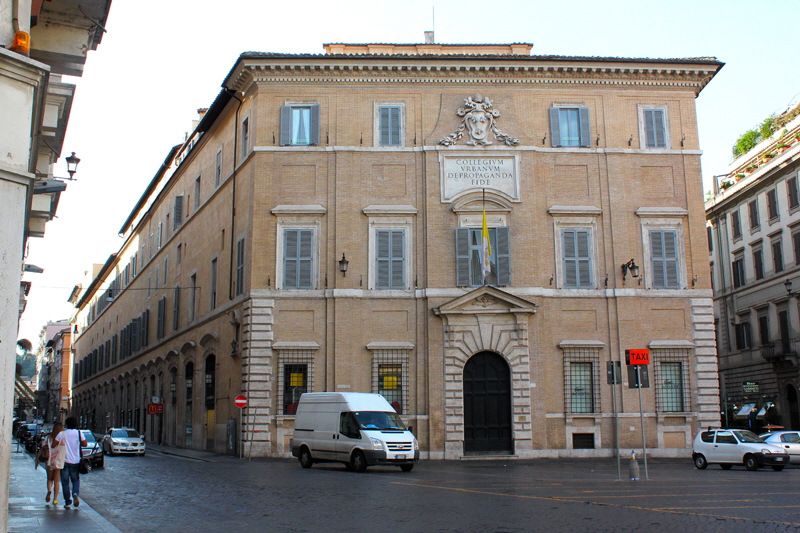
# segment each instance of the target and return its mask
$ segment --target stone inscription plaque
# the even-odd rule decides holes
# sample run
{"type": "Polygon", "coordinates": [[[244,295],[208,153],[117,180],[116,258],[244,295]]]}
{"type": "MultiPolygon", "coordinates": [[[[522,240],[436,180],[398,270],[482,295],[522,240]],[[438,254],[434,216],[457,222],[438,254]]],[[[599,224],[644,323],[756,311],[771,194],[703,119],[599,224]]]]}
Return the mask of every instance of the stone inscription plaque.
{"type": "Polygon", "coordinates": [[[519,161],[515,155],[476,154],[472,153],[462,155],[440,154],[442,197],[442,202],[450,202],[455,198],[469,191],[478,191],[482,189],[492,190],[501,193],[509,199],[515,201],[519,201],[519,161]]]}

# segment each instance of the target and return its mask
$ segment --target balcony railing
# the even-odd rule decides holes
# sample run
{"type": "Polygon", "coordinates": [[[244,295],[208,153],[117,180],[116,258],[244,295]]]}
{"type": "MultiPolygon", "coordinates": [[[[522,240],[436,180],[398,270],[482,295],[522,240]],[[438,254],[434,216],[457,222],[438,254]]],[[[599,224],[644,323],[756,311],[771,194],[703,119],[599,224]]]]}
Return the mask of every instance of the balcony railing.
{"type": "Polygon", "coordinates": [[[784,338],[786,339],[781,339],[761,345],[761,353],[762,357],[768,360],[786,356],[796,356],[800,347],[800,338],[784,338]]]}

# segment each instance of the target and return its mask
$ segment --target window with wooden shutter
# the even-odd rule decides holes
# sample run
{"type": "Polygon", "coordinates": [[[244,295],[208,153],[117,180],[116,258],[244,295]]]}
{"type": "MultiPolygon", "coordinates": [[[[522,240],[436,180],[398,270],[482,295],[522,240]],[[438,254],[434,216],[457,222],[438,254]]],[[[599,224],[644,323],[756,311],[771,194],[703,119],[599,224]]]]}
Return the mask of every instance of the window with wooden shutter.
{"type": "Polygon", "coordinates": [[[174,202],[174,211],[173,222],[174,226],[173,230],[177,230],[181,226],[183,222],[183,195],[176,195],[174,202]]]}
{"type": "Polygon", "coordinates": [[[283,289],[313,289],[313,255],[314,229],[284,229],[284,272],[283,289]]]}
{"type": "Polygon", "coordinates": [[[589,230],[583,229],[567,229],[562,230],[564,281],[564,288],[593,288],[590,240],[591,234],[589,230]]]}
{"type": "Polygon", "coordinates": [[[485,281],[482,268],[482,253],[483,248],[481,228],[456,228],[456,286],[476,287],[484,285],[499,286],[507,286],[511,284],[510,245],[510,236],[508,227],[489,228],[489,235],[491,247],[490,261],[491,272],[487,273],[485,281]]]}
{"type": "Polygon", "coordinates": [[[766,192],[767,201],[768,215],[768,219],[771,220],[777,219],[779,215],[778,201],[776,188],[775,190],[774,188],[766,192]]]}
{"type": "Polygon", "coordinates": [[[319,105],[292,105],[281,107],[281,115],[280,144],[283,146],[290,146],[319,145],[319,105]]]}
{"type": "Polygon", "coordinates": [[[786,184],[788,197],[788,208],[793,209],[800,206],[800,198],[798,194],[798,182],[797,177],[793,177],[786,180],[786,184]]]}
{"type": "Polygon", "coordinates": [[[402,140],[401,136],[402,130],[401,126],[402,114],[402,110],[401,106],[379,106],[379,140],[380,146],[402,146],[402,140]]]}
{"type": "Polygon", "coordinates": [[[585,107],[551,107],[550,114],[551,143],[553,147],[589,147],[591,144],[591,139],[589,109],[585,107]]]}
{"type": "Polygon", "coordinates": [[[650,245],[652,272],[652,284],[653,288],[662,289],[676,289],[680,288],[679,265],[677,254],[677,232],[672,230],[650,230],[650,245]]]}
{"type": "Polygon", "coordinates": [[[405,231],[401,229],[397,230],[376,230],[376,266],[375,289],[405,289],[405,231]]]}
{"type": "Polygon", "coordinates": [[[667,148],[666,137],[666,132],[665,109],[643,109],[643,116],[645,139],[645,148],[667,148]]]}
{"type": "Polygon", "coordinates": [[[239,295],[243,294],[244,286],[244,239],[240,239],[237,243],[236,262],[235,289],[235,295],[239,295]]]}
{"type": "Polygon", "coordinates": [[[782,246],[782,239],[779,237],[771,242],[771,246],[773,258],[773,267],[774,273],[779,273],[784,270],[784,266],[782,246]]]}
{"type": "Polygon", "coordinates": [[[241,132],[241,155],[242,159],[246,158],[249,150],[250,138],[250,132],[249,117],[247,117],[242,121],[241,132]]]}
{"type": "Polygon", "coordinates": [[[180,310],[180,287],[179,285],[174,288],[173,313],[173,330],[177,330],[179,328],[180,310]]]}

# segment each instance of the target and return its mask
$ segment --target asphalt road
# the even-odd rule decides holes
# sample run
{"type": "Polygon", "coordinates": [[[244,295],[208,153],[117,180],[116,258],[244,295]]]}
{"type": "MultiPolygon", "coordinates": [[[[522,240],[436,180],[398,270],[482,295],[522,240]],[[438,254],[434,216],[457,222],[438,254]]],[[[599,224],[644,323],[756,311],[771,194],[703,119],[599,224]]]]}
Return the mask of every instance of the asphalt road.
{"type": "Polygon", "coordinates": [[[800,531],[800,467],[790,467],[780,473],[765,469],[749,473],[739,466],[725,472],[715,465],[703,471],[694,469],[691,460],[648,460],[649,480],[628,481],[628,460],[622,462],[622,480],[618,480],[616,460],[421,461],[410,474],[395,468],[372,467],[364,474],[350,472],[340,465],[317,465],[306,471],[294,460],[260,459],[249,461],[215,455],[208,462],[181,458],[149,450],[145,457],[106,457],[106,469],[97,469],[82,478],[82,497],[98,512],[126,533],[159,531],[226,532],[266,531],[284,533],[388,532],[495,533],[548,532],[753,532],[800,531]]]}

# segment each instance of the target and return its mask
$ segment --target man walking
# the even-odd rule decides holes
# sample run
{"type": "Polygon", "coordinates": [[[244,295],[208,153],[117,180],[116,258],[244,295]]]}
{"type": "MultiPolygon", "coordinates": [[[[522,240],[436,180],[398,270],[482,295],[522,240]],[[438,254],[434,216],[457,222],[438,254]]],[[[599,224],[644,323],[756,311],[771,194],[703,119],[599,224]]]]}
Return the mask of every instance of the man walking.
{"type": "Polygon", "coordinates": [[[64,467],[61,472],[61,477],[62,491],[65,502],[64,509],[70,509],[74,499],[74,504],[77,508],[80,504],[79,496],[80,484],[80,474],[79,469],[81,458],[81,446],[87,446],[87,441],[83,438],[81,433],[77,429],[77,419],[74,417],[68,417],[65,422],[66,429],[59,434],[58,441],[66,446],[66,450],[64,467]],[[70,480],[72,484],[72,490],[70,490],[70,480]]]}

